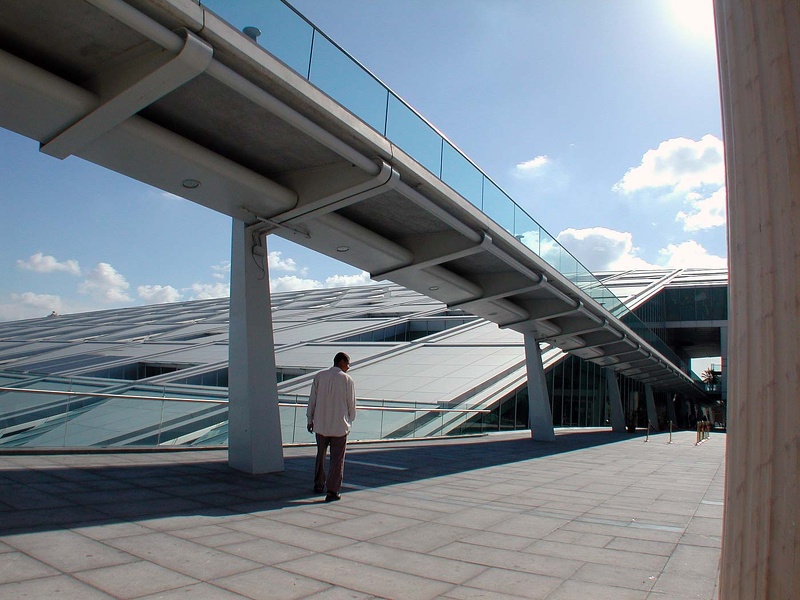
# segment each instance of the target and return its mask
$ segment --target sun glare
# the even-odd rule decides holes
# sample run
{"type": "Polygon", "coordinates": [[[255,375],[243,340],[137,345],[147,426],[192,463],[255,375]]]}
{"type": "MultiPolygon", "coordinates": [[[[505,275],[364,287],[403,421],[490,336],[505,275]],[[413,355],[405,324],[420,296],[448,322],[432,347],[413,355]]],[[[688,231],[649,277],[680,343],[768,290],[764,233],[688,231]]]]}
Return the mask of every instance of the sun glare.
{"type": "Polygon", "coordinates": [[[667,0],[667,5],[670,13],[675,24],[686,34],[696,38],[713,38],[715,31],[714,25],[713,4],[712,0],[667,0]]]}

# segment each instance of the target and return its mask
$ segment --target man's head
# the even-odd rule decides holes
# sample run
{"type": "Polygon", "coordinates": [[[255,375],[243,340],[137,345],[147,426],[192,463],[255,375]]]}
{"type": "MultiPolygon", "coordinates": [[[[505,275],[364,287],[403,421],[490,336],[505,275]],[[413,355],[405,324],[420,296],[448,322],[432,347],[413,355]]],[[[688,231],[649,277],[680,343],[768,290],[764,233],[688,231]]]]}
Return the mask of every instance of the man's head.
{"type": "Polygon", "coordinates": [[[350,357],[346,353],[342,352],[338,352],[335,356],[333,362],[335,366],[346,372],[349,368],[350,361],[350,357]]]}

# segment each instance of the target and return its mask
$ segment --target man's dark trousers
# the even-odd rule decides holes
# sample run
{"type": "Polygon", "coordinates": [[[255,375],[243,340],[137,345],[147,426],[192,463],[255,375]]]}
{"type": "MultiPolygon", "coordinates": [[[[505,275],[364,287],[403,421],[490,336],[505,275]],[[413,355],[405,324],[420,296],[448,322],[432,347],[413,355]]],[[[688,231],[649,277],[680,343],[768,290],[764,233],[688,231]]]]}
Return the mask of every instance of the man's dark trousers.
{"type": "Polygon", "coordinates": [[[344,469],[344,462],[346,447],[347,435],[338,437],[324,436],[318,433],[316,434],[317,450],[314,484],[316,490],[325,487],[328,493],[338,494],[342,485],[344,469]],[[330,446],[331,455],[327,480],[324,467],[325,457],[328,446],[330,446]]]}

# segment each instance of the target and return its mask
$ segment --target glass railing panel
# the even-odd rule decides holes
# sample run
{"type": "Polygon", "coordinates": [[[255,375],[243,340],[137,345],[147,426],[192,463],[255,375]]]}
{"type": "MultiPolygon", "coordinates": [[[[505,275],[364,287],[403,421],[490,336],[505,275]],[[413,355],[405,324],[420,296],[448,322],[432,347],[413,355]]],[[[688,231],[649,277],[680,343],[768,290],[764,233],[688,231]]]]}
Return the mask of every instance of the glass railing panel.
{"type": "Polygon", "coordinates": [[[513,235],[514,231],[515,203],[501,189],[488,179],[485,179],[483,193],[483,212],[503,228],[513,235]]]}
{"type": "Polygon", "coordinates": [[[421,164],[437,177],[441,177],[442,151],[443,139],[429,124],[393,94],[389,93],[389,99],[386,132],[386,137],[421,164]]]}
{"type": "Polygon", "coordinates": [[[590,271],[578,262],[574,280],[577,286],[588,293],[593,288],[600,285],[598,281],[590,271]]]}
{"type": "Polygon", "coordinates": [[[540,227],[537,222],[528,215],[528,214],[515,204],[514,208],[515,212],[514,219],[514,236],[522,243],[531,250],[538,255],[540,254],[540,227]]]}
{"type": "Polygon", "coordinates": [[[314,28],[294,11],[281,2],[273,1],[260,3],[258,11],[254,11],[258,17],[255,21],[244,24],[242,26],[256,26],[263,32],[258,40],[269,52],[305,78],[309,77],[311,51],[314,28]]]}
{"type": "Polygon", "coordinates": [[[560,244],[548,233],[544,229],[540,229],[540,251],[539,255],[549,264],[557,270],[560,270],[560,263],[562,250],[560,244]]]}
{"type": "Polygon", "coordinates": [[[559,270],[564,276],[577,285],[578,262],[568,251],[562,247],[559,270]]]}
{"type": "Polygon", "coordinates": [[[380,133],[385,134],[386,112],[389,91],[360,65],[324,36],[316,30],[314,38],[309,80],[315,85],[380,133]]]}
{"type": "Polygon", "coordinates": [[[445,140],[442,153],[442,174],[441,179],[455,191],[475,206],[482,210],[482,197],[483,175],[474,165],[449,143],[445,140]]]}

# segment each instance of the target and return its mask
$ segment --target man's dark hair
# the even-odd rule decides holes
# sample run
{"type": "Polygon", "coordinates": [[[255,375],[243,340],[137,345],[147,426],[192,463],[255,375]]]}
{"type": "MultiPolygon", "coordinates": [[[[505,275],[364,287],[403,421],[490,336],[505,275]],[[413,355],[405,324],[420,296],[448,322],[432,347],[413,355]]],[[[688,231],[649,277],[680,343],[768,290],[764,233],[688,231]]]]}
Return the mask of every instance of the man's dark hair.
{"type": "Polygon", "coordinates": [[[350,362],[350,356],[343,352],[338,352],[335,356],[333,362],[334,366],[338,366],[338,365],[341,361],[345,361],[348,365],[350,362]]]}

